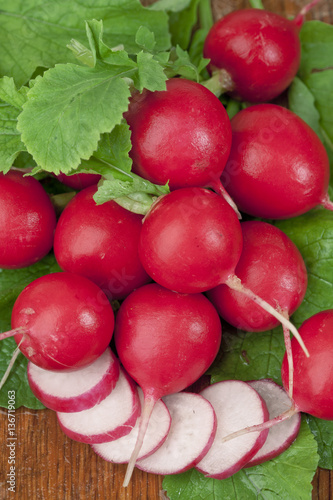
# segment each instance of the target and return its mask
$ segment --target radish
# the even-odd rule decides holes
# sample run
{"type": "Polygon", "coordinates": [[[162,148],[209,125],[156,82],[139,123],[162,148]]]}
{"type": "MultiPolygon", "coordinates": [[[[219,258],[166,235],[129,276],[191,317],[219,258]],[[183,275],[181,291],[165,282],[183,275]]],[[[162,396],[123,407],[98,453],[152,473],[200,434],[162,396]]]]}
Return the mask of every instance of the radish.
{"type": "MultiPolygon", "coordinates": [[[[294,370],[294,384],[293,399],[296,411],[308,413],[316,417],[327,420],[333,420],[333,309],[328,309],[312,316],[305,321],[301,326],[299,330],[308,348],[310,356],[307,360],[292,338],[292,346],[294,370]]],[[[288,366],[286,356],[283,359],[281,374],[284,387],[288,390],[289,384],[288,366]]]]}
{"type": "Polygon", "coordinates": [[[98,189],[95,185],[78,192],[63,211],[57,225],[54,242],[54,253],[60,267],[64,270],[82,275],[90,279],[100,287],[110,299],[123,299],[134,289],[151,281],[149,277],[143,268],[138,255],[138,242],[142,224],[142,216],[131,212],[123,208],[114,201],[109,201],[101,205],[96,205],[93,196],[98,189]]]}
{"type": "Polygon", "coordinates": [[[65,434],[72,439],[81,442],[89,444],[106,442],[120,438],[125,435],[130,433],[140,414],[140,402],[136,385],[126,372],[121,367],[118,381],[111,393],[98,404],[89,409],[77,412],[57,412],[57,416],[60,427],[65,434]]]}
{"type": "Polygon", "coordinates": [[[230,200],[220,181],[220,177],[226,163],[231,148],[231,132],[230,121],[223,105],[214,95],[203,86],[195,82],[179,78],[172,78],[166,82],[166,91],[158,91],[152,92],[145,90],[140,94],[135,94],[130,103],[128,112],[124,115],[130,127],[132,147],[130,155],[133,160],[133,172],[154,183],[162,185],[168,183],[171,190],[189,186],[209,186],[230,200]]]}
{"type": "Polygon", "coordinates": [[[56,176],[61,183],[76,190],[81,190],[87,187],[97,184],[101,178],[101,175],[95,174],[80,173],[71,175],[66,175],[61,173],[56,176]]]}
{"type": "Polygon", "coordinates": [[[19,295],[14,304],[12,312],[12,331],[0,334],[1,339],[13,336],[21,352],[36,365],[47,370],[74,370],[94,362],[105,350],[111,341],[114,325],[114,314],[110,304],[105,295],[96,285],[86,278],[69,273],[58,272],[43,276],[30,283],[19,295]]]}
{"type": "Polygon", "coordinates": [[[213,361],[219,349],[221,340],[221,323],[217,312],[207,298],[200,294],[180,294],[164,288],[156,284],[148,284],[136,290],[125,299],[118,312],[115,330],[115,342],[118,355],[123,366],[144,391],[144,403],[137,441],[129,462],[123,485],[128,485],[138,455],[140,451],[150,416],[156,402],[162,397],[182,390],[194,382],[206,371],[213,361]]]}
{"type": "Polygon", "coordinates": [[[30,176],[25,177],[21,171],[11,170],[6,174],[0,173],[0,232],[1,236],[0,245],[0,268],[15,269],[32,265],[43,258],[52,249],[56,220],[56,214],[50,199],[40,183],[34,178],[30,176]]]}
{"type": "Polygon", "coordinates": [[[217,430],[215,438],[207,454],[195,467],[207,477],[222,479],[229,477],[241,469],[259,450],[267,438],[267,430],[248,434],[228,442],[223,442],[223,437],[234,431],[242,428],[247,424],[260,424],[268,419],[268,411],[263,400],[256,391],[245,382],[233,380],[215,383],[199,393],[211,403],[215,411],[217,419],[217,430]]]}
{"type": "Polygon", "coordinates": [[[212,405],[204,398],[197,394],[181,392],[166,396],[162,399],[166,404],[171,414],[171,427],[165,442],[152,454],[146,458],[138,460],[136,466],[140,469],[152,474],[176,474],[187,470],[195,466],[206,454],[209,450],[212,444],[216,433],[217,425],[217,419],[212,405]]]}
{"type": "Polygon", "coordinates": [[[328,199],[329,170],[329,160],[325,148],[317,135],[303,120],[290,110],[274,104],[259,104],[247,108],[237,113],[231,121],[233,134],[231,153],[222,176],[222,182],[237,205],[239,210],[256,217],[284,219],[300,215],[319,205],[332,211],[333,203],[328,199]]]}
{"type": "Polygon", "coordinates": [[[90,408],[97,404],[103,399],[111,393],[119,377],[119,361],[108,347],[94,362],[82,368],[69,372],[46,370],[35,365],[31,362],[28,362],[27,371],[29,386],[36,397],[47,407],[55,411],[66,412],[76,412],[90,408]]]}
{"type": "MultiPolygon", "coordinates": [[[[171,415],[165,403],[159,399],[154,407],[150,418],[145,437],[138,459],[145,458],[155,452],[164,442],[168,435],[171,424],[171,415]]],[[[116,440],[97,444],[92,444],[92,449],[102,458],[113,463],[129,463],[131,453],[136,441],[138,433],[140,420],[139,418],[130,433],[116,440]]],[[[141,405],[143,407],[144,400],[143,393],[140,387],[138,388],[141,405]]]]}
{"type": "Polygon", "coordinates": [[[300,64],[301,50],[299,35],[300,28],[304,21],[305,14],[318,0],[303,9],[295,19],[289,20],[277,14],[261,9],[256,8],[235,10],[217,21],[210,30],[206,38],[204,46],[204,57],[210,59],[209,68],[213,75],[212,80],[207,83],[218,95],[225,91],[237,99],[254,103],[269,101],[281,94],[290,84],[296,75],[300,64]]]}
{"type": "MultiPolygon", "coordinates": [[[[281,422],[270,428],[267,438],[264,444],[244,467],[251,467],[259,464],[276,457],[288,448],[297,436],[300,428],[301,420],[301,415],[297,413],[287,420],[281,422]]],[[[270,419],[274,418],[290,408],[292,403],[289,397],[282,387],[278,385],[270,379],[263,379],[261,380],[248,382],[259,394],[264,400],[268,409],[270,419]]]]}
{"type": "Polygon", "coordinates": [[[145,217],[139,241],[139,253],[142,264],[150,276],[161,285],[172,290],[183,293],[194,293],[203,292],[222,284],[241,292],[262,307],[276,318],[295,335],[307,354],[306,348],[296,329],[285,316],[244,285],[234,272],[242,253],[242,235],[241,226],[234,211],[226,201],[215,193],[202,188],[182,188],[174,191],[160,198],[152,207],[145,217]]]}

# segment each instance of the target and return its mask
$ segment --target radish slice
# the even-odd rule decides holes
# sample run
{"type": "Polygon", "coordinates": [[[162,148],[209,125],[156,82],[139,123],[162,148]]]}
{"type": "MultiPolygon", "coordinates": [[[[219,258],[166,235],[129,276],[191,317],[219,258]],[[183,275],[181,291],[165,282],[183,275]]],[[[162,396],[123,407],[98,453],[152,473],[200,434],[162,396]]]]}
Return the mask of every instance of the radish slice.
{"type": "Polygon", "coordinates": [[[186,471],[199,462],[208,451],[214,439],[217,424],[215,413],[211,404],[200,395],[192,393],[180,392],[163,397],[163,401],[166,403],[171,415],[171,425],[168,436],[163,444],[151,455],[147,458],[137,461],[136,467],[150,473],[159,474],[174,474],[186,471]]]}
{"type": "MultiPolygon", "coordinates": [[[[163,401],[158,400],[152,412],[145,437],[139,455],[139,459],[147,457],[159,448],[165,440],[169,431],[171,423],[171,418],[169,410],[163,401]]],[[[128,463],[133,449],[136,442],[139,426],[139,418],[136,424],[130,433],[123,437],[113,441],[92,445],[92,449],[105,460],[114,463],[128,463]]],[[[139,395],[142,409],[144,399],[142,389],[138,386],[139,395]]]]}
{"type": "Polygon", "coordinates": [[[45,370],[29,361],[27,369],[28,380],[30,387],[35,396],[47,407],[55,411],[66,412],[76,412],[88,409],[99,403],[110,394],[115,386],[119,376],[119,361],[108,346],[102,355],[98,357],[96,361],[85,367],[70,372],[45,370]]]}
{"type": "MultiPolygon", "coordinates": [[[[262,447],[257,453],[244,467],[251,467],[276,457],[289,447],[296,437],[299,431],[301,420],[301,416],[299,412],[292,416],[292,417],[277,424],[270,428],[267,439],[262,447]]],[[[270,379],[261,380],[248,382],[259,394],[264,400],[268,408],[270,419],[274,418],[288,410],[292,406],[292,402],[285,390],[270,379]]]]}
{"type": "Polygon", "coordinates": [[[57,412],[58,421],[63,432],[72,439],[78,441],[90,444],[110,441],[121,437],[130,433],[140,413],[140,402],[136,385],[126,372],[120,366],[120,372],[118,381],[112,393],[91,409],[73,413],[57,412]]]}
{"type": "Polygon", "coordinates": [[[221,441],[223,437],[231,433],[248,426],[265,422],[268,418],[268,411],[263,400],[251,386],[245,382],[234,380],[229,380],[216,383],[203,390],[200,394],[208,400],[214,408],[217,418],[217,431],[215,439],[210,449],[206,455],[196,467],[201,472],[207,476],[219,479],[227,478],[238,471],[254,456],[264,443],[268,433],[267,429],[260,432],[251,432],[226,442],[221,441]]]}

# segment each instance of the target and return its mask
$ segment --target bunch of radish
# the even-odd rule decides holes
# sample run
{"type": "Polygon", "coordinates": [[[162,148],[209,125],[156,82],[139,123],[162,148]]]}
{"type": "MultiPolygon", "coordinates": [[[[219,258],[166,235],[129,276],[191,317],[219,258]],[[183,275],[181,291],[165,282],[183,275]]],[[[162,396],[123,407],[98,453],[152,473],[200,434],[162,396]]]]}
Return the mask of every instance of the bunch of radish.
{"type": "Polygon", "coordinates": [[[300,54],[299,32],[306,10],[291,22],[262,10],[251,9],[232,13],[214,25],[207,38],[204,52],[211,60],[209,68],[216,80],[234,97],[255,102],[230,120],[220,100],[204,85],[180,78],[170,78],[165,91],[133,93],[125,118],[131,128],[133,172],[158,185],[169,184],[170,193],[158,198],[144,217],[126,210],[112,200],[97,206],[93,197],[101,177],[94,175],[59,176],[59,180],[79,190],[64,209],[58,220],[51,202],[38,181],[14,169],[0,177],[0,267],[14,269],[34,264],[52,249],[62,272],[46,275],[32,282],[19,295],[12,311],[12,330],[0,334],[0,339],[13,336],[19,347],[0,385],[1,387],[19,351],[28,358],[28,379],[32,392],[47,407],[56,411],[61,429],[71,438],[91,445],[96,454],[113,463],[129,463],[123,485],[128,485],[134,467],[156,474],[175,474],[195,467],[208,477],[224,479],[241,470],[277,456],[293,442],[300,427],[300,411],[325,419],[333,420],[333,309],[313,315],[297,330],[289,318],[303,301],[307,285],[307,270],[300,252],[286,235],[267,221],[240,221],[242,212],[252,217],[282,219],[297,216],[320,205],[332,211],[333,205],[328,197],[329,163],[325,148],[311,128],[291,111],[266,101],[278,96],[290,83],[298,70],[300,54]],[[266,331],[282,323],[286,349],[282,367],[283,388],[268,379],[244,382],[232,380],[212,384],[196,393],[189,389],[211,366],[221,346],[221,318],[244,331],[266,331]],[[269,39],[271,46],[279,46],[280,58],[262,56],[269,39]],[[121,301],[116,318],[110,302],[114,300],[121,301]],[[232,41],[243,25],[243,41],[232,41]],[[254,33],[261,28],[260,48],[254,33]],[[258,58],[246,58],[249,51],[257,52],[258,58]]]}

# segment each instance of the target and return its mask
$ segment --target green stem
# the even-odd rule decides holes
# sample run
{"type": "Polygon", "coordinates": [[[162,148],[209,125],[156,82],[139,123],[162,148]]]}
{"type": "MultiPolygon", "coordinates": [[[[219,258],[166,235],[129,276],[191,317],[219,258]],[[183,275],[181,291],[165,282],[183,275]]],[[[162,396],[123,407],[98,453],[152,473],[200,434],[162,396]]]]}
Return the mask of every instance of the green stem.
{"type": "Polygon", "coordinates": [[[265,9],[261,0],[249,0],[249,2],[252,8],[255,8],[263,10],[265,9]]]}
{"type": "Polygon", "coordinates": [[[240,111],[241,107],[241,103],[232,99],[231,98],[227,104],[226,109],[226,110],[230,120],[231,119],[240,111]]]}
{"type": "Polygon", "coordinates": [[[208,32],[212,26],[213,26],[214,22],[211,5],[211,1],[209,0],[200,0],[199,5],[199,13],[200,27],[208,32]]]}

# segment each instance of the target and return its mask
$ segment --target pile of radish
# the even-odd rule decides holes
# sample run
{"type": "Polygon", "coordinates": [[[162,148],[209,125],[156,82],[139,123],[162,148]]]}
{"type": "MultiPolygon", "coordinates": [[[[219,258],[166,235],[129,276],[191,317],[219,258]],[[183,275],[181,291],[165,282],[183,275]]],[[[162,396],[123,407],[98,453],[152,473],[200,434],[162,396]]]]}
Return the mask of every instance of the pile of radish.
{"type": "Polygon", "coordinates": [[[328,194],[329,159],[320,139],[303,120],[284,107],[267,102],[280,95],[296,76],[300,59],[299,29],[307,9],[291,21],[263,10],[247,9],[231,13],[213,26],[205,42],[204,53],[210,60],[211,81],[205,85],[181,78],[169,78],[165,91],[133,92],[125,117],[131,130],[133,173],[157,185],[169,184],[170,192],[156,199],[145,216],[128,211],[112,199],[98,206],[93,197],[104,177],[94,174],[58,175],[60,181],[78,191],[58,217],[40,182],[15,168],[0,176],[0,269],[20,269],[41,260],[52,249],[62,272],[48,274],[31,282],[18,296],[12,312],[12,330],[0,334],[0,340],[13,336],[18,347],[0,384],[1,388],[19,352],[29,360],[27,374],[32,392],[45,406],[56,412],[60,427],[68,437],[90,445],[106,461],[128,464],[123,486],[128,486],[134,466],[153,474],[177,474],[193,467],[209,478],[226,479],[240,470],[279,456],[294,440],[299,432],[301,412],[333,421],[333,308],[314,315],[296,329],[290,318],[304,300],[308,281],[305,261],[294,243],[275,225],[252,218],[283,219],[298,216],[318,206],[333,210],[328,194]],[[268,379],[246,381],[229,380],[209,385],[196,393],[190,388],[209,369],[221,348],[222,319],[235,327],[250,332],[266,331],[282,324],[286,351],[281,368],[283,387],[268,379]],[[215,94],[226,93],[251,103],[230,120],[222,103],[211,90],[215,84],[215,94]],[[267,44],[279,46],[279,56],[262,56],[267,44]],[[234,41],[242,24],[243,39],[234,41]],[[259,59],[248,57],[249,51],[257,51],[259,59]]]}

